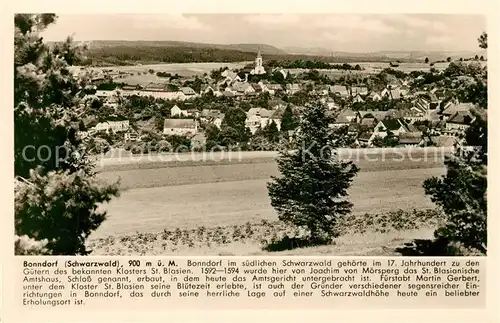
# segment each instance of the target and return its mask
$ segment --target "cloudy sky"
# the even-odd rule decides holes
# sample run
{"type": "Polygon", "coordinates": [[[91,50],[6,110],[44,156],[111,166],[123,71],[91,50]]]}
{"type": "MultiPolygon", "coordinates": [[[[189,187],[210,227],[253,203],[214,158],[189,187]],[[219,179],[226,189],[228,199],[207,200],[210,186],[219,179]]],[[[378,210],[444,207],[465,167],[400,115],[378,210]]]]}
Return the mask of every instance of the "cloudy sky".
{"type": "Polygon", "coordinates": [[[396,15],[314,14],[303,15],[287,14],[204,14],[200,15],[130,14],[115,15],[109,14],[60,14],[57,23],[44,32],[44,39],[49,40],[61,40],[72,34],[75,40],[169,40],[227,44],[232,43],[260,43],[283,47],[291,46],[308,47],[321,47],[336,51],[367,52],[383,50],[478,50],[477,38],[486,27],[486,19],[481,15],[449,15],[427,14],[396,15]]]}

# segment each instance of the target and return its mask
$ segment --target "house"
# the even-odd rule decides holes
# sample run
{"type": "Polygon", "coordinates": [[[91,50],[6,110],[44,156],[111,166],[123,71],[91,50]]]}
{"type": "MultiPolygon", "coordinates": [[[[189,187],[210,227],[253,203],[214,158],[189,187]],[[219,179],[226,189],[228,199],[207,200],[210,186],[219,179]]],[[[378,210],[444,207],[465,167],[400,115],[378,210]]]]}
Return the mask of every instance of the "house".
{"type": "Polygon", "coordinates": [[[329,93],[329,86],[327,85],[320,84],[315,86],[315,92],[320,95],[323,96],[327,96],[329,93]]]}
{"type": "Polygon", "coordinates": [[[115,91],[109,90],[97,90],[95,94],[99,99],[104,99],[115,94],[115,91]]]}
{"type": "Polygon", "coordinates": [[[458,103],[455,101],[449,101],[445,106],[441,114],[443,116],[443,120],[447,120],[458,112],[466,112],[470,113],[474,109],[474,105],[471,103],[458,103]]]}
{"type": "Polygon", "coordinates": [[[295,83],[291,84],[286,84],[286,93],[289,94],[293,94],[300,91],[300,87],[299,84],[295,83]]]}
{"type": "Polygon", "coordinates": [[[284,79],[286,79],[288,75],[288,72],[287,71],[283,69],[279,69],[279,73],[280,73],[282,74],[284,79]]]}
{"type": "Polygon", "coordinates": [[[394,136],[398,136],[402,133],[408,132],[408,127],[405,121],[401,119],[385,119],[380,121],[379,121],[377,125],[374,127],[373,134],[376,136],[383,138],[386,136],[388,132],[391,132],[394,136]]]}
{"type": "Polygon", "coordinates": [[[282,108],[286,108],[287,104],[287,103],[280,99],[273,99],[268,101],[268,105],[274,110],[276,110],[282,108]]]}
{"type": "Polygon", "coordinates": [[[190,136],[195,135],[198,131],[198,125],[196,120],[192,119],[165,119],[164,124],[163,134],[168,135],[190,136]]]}
{"type": "Polygon", "coordinates": [[[356,122],[356,121],[358,114],[358,113],[348,108],[340,112],[337,117],[344,118],[350,123],[352,122],[356,122]]]}
{"type": "Polygon", "coordinates": [[[199,110],[195,108],[190,108],[192,109],[187,109],[186,112],[188,117],[198,118],[200,114],[199,110]]]}
{"type": "Polygon", "coordinates": [[[139,141],[140,139],[139,135],[136,131],[128,130],[124,135],[124,140],[127,141],[139,141]]]}
{"type": "Polygon", "coordinates": [[[469,111],[458,111],[447,120],[446,121],[446,130],[450,131],[465,130],[470,127],[470,124],[474,121],[474,117],[472,115],[469,111]]]}
{"type": "Polygon", "coordinates": [[[353,103],[358,103],[358,102],[360,103],[365,102],[359,93],[353,98],[353,103]]]}
{"type": "Polygon", "coordinates": [[[263,92],[268,92],[272,95],[276,94],[276,92],[281,91],[283,91],[283,88],[281,84],[274,83],[270,83],[266,85],[266,89],[263,88],[263,92]]]}
{"type": "Polygon", "coordinates": [[[199,115],[200,120],[205,121],[211,120],[216,117],[220,114],[220,110],[214,109],[203,109],[200,114],[200,117],[199,115]]]}
{"type": "Polygon", "coordinates": [[[374,132],[368,131],[359,134],[356,140],[356,144],[359,146],[363,147],[367,147],[371,146],[372,141],[375,137],[373,133],[374,132]]]}
{"type": "Polygon", "coordinates": [[[385,97],[391,100],[400,100],[402,97],[400,89],[391,89],[385,88],[381,93],[381,97],[383,98],[385,97]]]}
{"type": "Polygon", "coordinates": [[[216,87],[207,84],[203,84],[200,89],[200,94],[207,94],[211,92],[212,92],[214,95],[216,91],[216,87]]]}
{"type": "Polygon", "coordinates": [[[334,122],[330,124],[329,123],[329,127],[334,128],[339,128],[345,126],[349,126],[351,123],[350,119],[344,114],[340,113],[342,114],[337,115],[334,122]]]}
{"type": "Polygon", "coordinates": [[[187,98],[191,98],[196,96],[196,92],[190,87],[181,87],[180,90],[184,95],[187,98]]]}
{"type": "Polygon", "coordinates": [[[376,123],[376,119],[372,117],[366,117],[361,120],[360,125],[368,127],[373,127],[376,123]]]}
{"type": "Polygon", "coordinates": [[[252,87],[250,83],[242,82],[235,82],[232,87],[232,90],[236,92],[238,94],[247,94],[254,93],[256,92],[254,88],[252,87]]]}
{"type": "Polygon", "coordinates": [[[230,85],[234,82],[241,82],[242,80],[236,73],[230,70],[225,70],[225,71],[221,73],[221,76],[225,78],[223,82],[223,83],[227,83],[225,84],[230,85]]]}
{"type": "Polygon", "coordinates": [[[353,97],[359,94],[359,95],[363,96],[368,95],[368,88],[364,86],[353,86],[351,89],[351,94],[353,97]]]}
{"type": "Polygon", "coordinates": [[[182,110],[176,105],[174,105],[170,110],[170,115],[173,117],[177,117],[175,116],[182,117],[187,117],[188,116],[188,112],[186,110],[182,110]]]}
{"type": "Polygon", "coordinates": [[[399,138],[399,146],[408,147],[416,147],[422,145],[424,141],[422,138],[422,132],[407,132],[403,133],[400,133],[399,138]]]}
{"type": "Polygon", "coordinates": [[[219,129],[220,129],[225,116],[225,114],[221,113],[219,113],[216,117],[212,119],[212,124],[213,124],[219,129]]]}
{"type": "Polygon", "coordinates": [[[253,88],[254,92],[258,93],[262,92],[262,87],[257,83],[250,83],[250,86],[253,88]]]}
{"type": "Polygon", "coordinates": [[[404,84],[405,85],[403,85],[399,87],[399,92],[400,90],[401,96],[402,96],[406,97],[409,93],[410,92],[410,88],[409,86],[404,84]]]}
{"type": "Polygon", "coordinates": [[[245,121],[245,125],[249,128],[252,134],[255,134],[256,130],[260,128],[264,128],[268,125],[271,115],[275,112],[262,108],[251,108],[247,113],[247,117],[245,121]]]}
{"type": "Polygon", "coordinates": [[[376,101],[374,102],[380,101],[382,100],[382,96],[378,93],[374,91],[373,91],[368,94],[367,99],[368,99],[372,101],[376,101]]]}
{"type": "Polygon", "coordinates": [[[95,131],[103,131],[108,132],[113,131],[114,133],[119,132],[127,131],[129,128],[129,120],[124,120],[122,121],[108,121],[99,123],[92,129],[95,131]]]}
{"type": "Polygon", "coordinates": [[[390,111],[377,111],[365,110],[361,110],[356,113],[356,122],[360,122],[365,118],[374,118],[378,121],[383,120],[387,118],[390,111]]]}
{"type": "Polygon", "coordinates": [[[339,96],[342,98],[346,98],[350,95],[348,90],[346,86],[342,85],[332,85],[334,86],[330,86],[330,92],[337,96],[339,96]]]}

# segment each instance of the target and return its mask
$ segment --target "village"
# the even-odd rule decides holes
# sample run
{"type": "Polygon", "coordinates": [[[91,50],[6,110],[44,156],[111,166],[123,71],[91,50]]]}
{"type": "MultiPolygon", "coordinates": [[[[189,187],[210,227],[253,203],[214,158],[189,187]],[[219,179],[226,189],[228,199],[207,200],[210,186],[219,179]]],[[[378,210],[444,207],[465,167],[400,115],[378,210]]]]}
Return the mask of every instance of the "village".
{"type": "Polygon", "coordinates": [[[122,148],[135,153],[146,153],[145,144],[152,144],[157,148],[149,148],[148,152],[159,151],[158,146],[171,149],[180,143],[196,150],[211,149],[215,145],[221,146],[236,145],[243,150],[276,150],[279,142],[291,138],[301,111],[311,104],[324,104],[333,117],[330,126],[333,130],[345,129],[353,137],[348,147],[399,147],[452,146],[474,120],[477,113],[484,114],[483,110],[471,102],[466,102],[460,94],[460,85],[469,82],[467,75],[453,75],[452,70],[463,63],[451,63],[447,70],[439,71],[405,73],[387,68],[375,75],[361,76],[349,71],[336,79],[327,77],[316,70],[308,70],[293,74],[286,69],[275,67],[266,71],[260,49],[253,65],[240,70],[221,69],[202,76],[184,77],[158,72],[168,82],[137,85],[119,83],[122,75],[110,69],[92,76],[93,85],[85,96],[81,107],[84,118],[78,123],[80,133],[102,152],[114,148],[122,148]],[[238,129],[237,134],[232,134],[227,128],[238,129]]]}

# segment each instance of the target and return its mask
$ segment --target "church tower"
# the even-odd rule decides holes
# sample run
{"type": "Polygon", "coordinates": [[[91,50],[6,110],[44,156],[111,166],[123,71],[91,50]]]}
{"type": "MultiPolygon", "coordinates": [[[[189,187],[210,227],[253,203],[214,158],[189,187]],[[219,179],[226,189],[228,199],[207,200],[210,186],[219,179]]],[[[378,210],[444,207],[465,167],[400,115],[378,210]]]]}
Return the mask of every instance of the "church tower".
{"type": "Polygon", "coordinates": [[[260,47],[259,45],[258,53],[255,61],[255,69],[258,70],[261,66],[262,68],[262,58],[261,54],[260,47]]]}
{"type": "Polygon", "coordinates": [[[264,68],[261,54],[260,45],[259,47],[256,59],[255,60],[255,67],[251,72],[252,75],[259,75],[264,74],[266,73],[264,68]]]}

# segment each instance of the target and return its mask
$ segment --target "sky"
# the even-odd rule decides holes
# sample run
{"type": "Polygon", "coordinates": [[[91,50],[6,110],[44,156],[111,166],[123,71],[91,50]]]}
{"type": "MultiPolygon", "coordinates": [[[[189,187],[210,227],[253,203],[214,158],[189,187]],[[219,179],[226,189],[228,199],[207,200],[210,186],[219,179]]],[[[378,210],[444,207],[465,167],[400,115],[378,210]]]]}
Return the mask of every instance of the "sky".
{"type": "Polygon", "coordinates": [[[43,34],[45,40],[62,40],[71,35],[78,41],[101,40],[167,40],[224,44],[245,43],[256,43],[272,45],[280,48],[289,47],[319,47],[334,51],[360,52],[426,50],[479,51],[477,38],[486,27],[486,18],[478,15],[448,14],[322,14],[178,14],[174,15],[160,14],[59,14],[57,23],[49,27],[43,34]]]}

